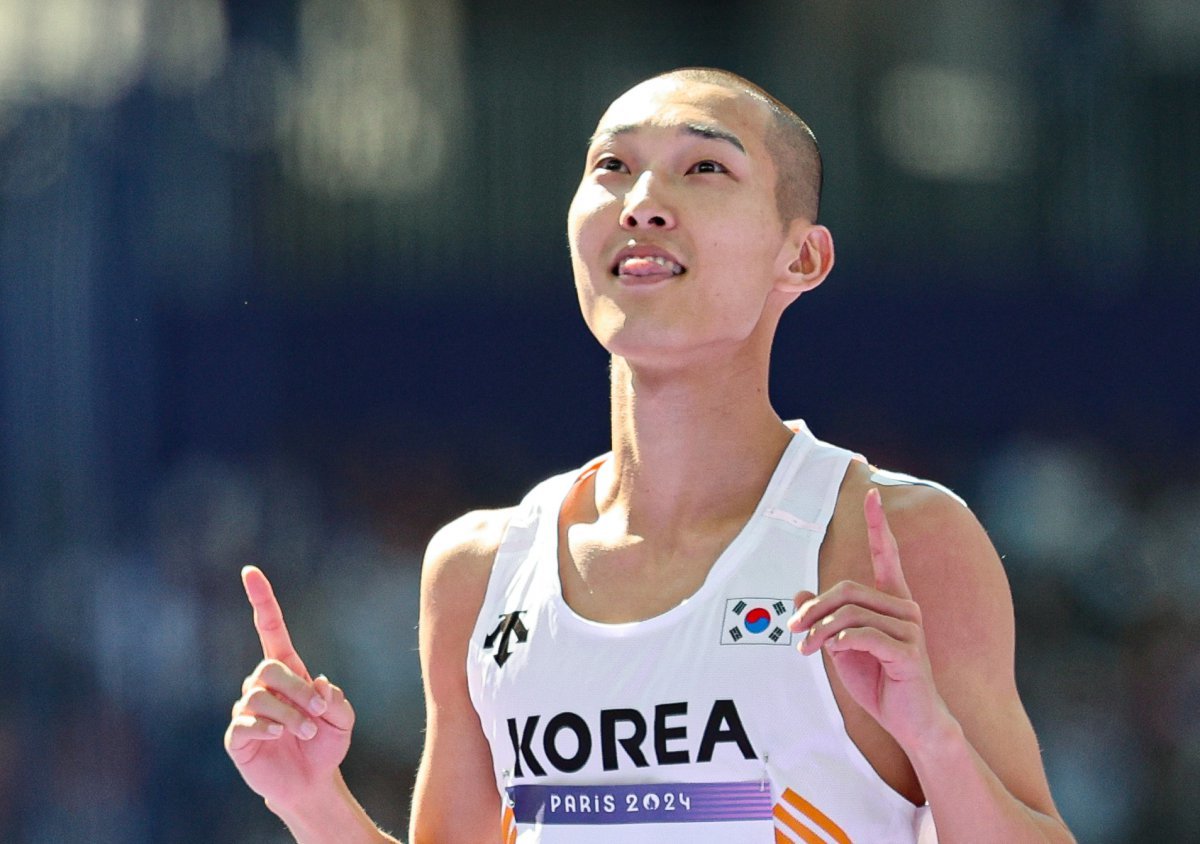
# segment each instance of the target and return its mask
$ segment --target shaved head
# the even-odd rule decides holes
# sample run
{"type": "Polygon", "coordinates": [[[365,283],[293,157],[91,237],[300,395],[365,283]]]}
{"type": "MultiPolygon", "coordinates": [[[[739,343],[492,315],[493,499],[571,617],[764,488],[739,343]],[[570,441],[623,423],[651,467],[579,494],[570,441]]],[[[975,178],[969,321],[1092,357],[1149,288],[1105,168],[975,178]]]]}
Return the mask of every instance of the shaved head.
{"type": "Polygon", "coordinates": [[[766,106],[771,116],[764,140],[777,171],[775,193],[779,216],[785,225],[797,218],[803,218],[814,224],[818,218],[823,175],[820,151],[815,137],[809,126],[788,107],[757,85],[732,72],[712,68],[690,67],[675,70],[652,77],[650,82],[658,79],[701,82],[733,90],[746,95],[766,106]]]}

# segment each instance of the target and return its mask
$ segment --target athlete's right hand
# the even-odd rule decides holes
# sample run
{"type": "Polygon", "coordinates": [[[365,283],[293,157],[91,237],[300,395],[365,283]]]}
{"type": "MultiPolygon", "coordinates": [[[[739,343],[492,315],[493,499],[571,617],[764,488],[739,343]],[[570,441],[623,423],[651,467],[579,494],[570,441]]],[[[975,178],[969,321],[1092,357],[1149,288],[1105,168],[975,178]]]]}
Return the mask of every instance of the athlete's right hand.
{"type": "Polygon", "coordinates": [[[254,613],[254,622],[262,647],[264,658],[242,684],[242,695],[233,706],[231,720],[224,737],[225,749],[249,787],[262,796],[277,813],[317,796],[334,782],[336,772],[347,753],[355,714],[343,691],[322,675],[313,680],[293,646],[278,603],[266,576],[253,565],[242,569],[242,581],[254,613]]]}

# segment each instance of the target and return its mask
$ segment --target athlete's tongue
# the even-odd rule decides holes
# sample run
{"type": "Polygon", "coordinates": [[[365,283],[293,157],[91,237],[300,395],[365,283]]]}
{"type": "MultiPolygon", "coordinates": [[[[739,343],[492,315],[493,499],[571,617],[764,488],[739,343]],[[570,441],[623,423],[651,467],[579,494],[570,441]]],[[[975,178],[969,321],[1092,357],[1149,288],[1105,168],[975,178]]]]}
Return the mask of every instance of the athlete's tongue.
{"type": "Polygon", "coordinates": [[[619,268],[620,274],[633,276],[670,275],[678,274],[682,269],[675,264],[661,262],[651,258],[633,257],[622,261],[619,268]]]}

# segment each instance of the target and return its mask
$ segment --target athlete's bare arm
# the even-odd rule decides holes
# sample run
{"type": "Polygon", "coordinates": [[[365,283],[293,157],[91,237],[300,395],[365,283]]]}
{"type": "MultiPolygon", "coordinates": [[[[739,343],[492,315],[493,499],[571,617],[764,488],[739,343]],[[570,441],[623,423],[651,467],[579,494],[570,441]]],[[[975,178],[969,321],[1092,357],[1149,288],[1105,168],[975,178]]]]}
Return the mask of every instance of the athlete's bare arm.
{"type": "Polygon", "coordinates": [[[1054,807],[1033,730],[1017,693],[1013,664],[1015,635],[1011,597],[1000,560],[981,526],[966,507],[941,491],[921,486],[890,487],[870,492],[869,470],[857,465],[849,472],[822,558],[821,594],[802,593],[794,628],[811,631],[801,647],[806,654],[822,651],[851,736],[884,778],[913,799],[928,799],[941,842],[1069,842],[1074,840],[1054,807]],[[843,507],[842,502],[864,502],[861,507],[843,507]]]}
{"type": "Polygon", "coordinates": [[[466,669],[468,646],[485,594],[493,562],[510,514],[508,510],[471,512],[446,526],[431,540],[422,572],[419,641],[427,714],[425,746],[416,781],[410,835],[413,844],[495,842],[500,838],[501,815],[490,750],[468,692],[466,669]]]}
{"type": "MultiPolygon", "coordinates": [[[[349,749],[354,713],[342,690],[322,676],[313,679],[294,647],[269,581],[259,569],[249,566],[242,573],[265,657],[245,680],[225,736],[225,748],[249,786],[263,798],[302,844],[399,844],[398,840],[379,830],[347,789],[338,769],[349,749]]],[[[427,704],[427,734],[414,797],[411,842],[493,842],[500,833],[500,806],[492,773],[490,752],[468,694],[466,680],[467,645],[484,596],[493,560],[508,519],[508,511],[472,512],[441,529],[429,545],[422,577],[420,645],[427,704]]]]}
{"type": "Polygon", "coordinates": [[[397,841],[378,830],[347,789],[338,769],[348,750],[355,713],[341,690],[322,675],[314,679],[293,646],[279,604],[265,575],[252,565],[242,571],[243,586],[254,611],[254,623],[263,649],[263,659],[243,683],[241,697],[235,702],[224,740],[226,750],[247,783],[287,825],[297,841],[306,844],[376,844],[397,841]]]}

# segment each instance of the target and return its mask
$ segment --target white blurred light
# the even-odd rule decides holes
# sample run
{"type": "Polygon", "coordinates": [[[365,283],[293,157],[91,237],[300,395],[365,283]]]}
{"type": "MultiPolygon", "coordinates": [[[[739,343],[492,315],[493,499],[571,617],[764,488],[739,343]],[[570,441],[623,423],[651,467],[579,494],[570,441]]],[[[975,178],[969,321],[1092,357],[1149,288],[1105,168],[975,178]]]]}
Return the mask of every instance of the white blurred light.
{"type": "Polygon", "coordinates": [[[330,75],[296,92],[292,115],[295,149],[302,179],[332,195],[342,195],[418,191],[429,186],[439,173],[442,162],[443,135],[440,117],[414,90],[400,86],[385,92],[376,86],[357,83],[352,75],[330,75]]]}
{"type": "Polygon", "coordinates": [[[28,21],[31,4],[17,0],[0,0],[0,95],[20,92],[25,71],[25,65],[23,52],[26,46],[25,31],[29,28],[28,21]]]}
{"type": "Polygon", "coordinates": [[[23,25],[22,34],[25,44],[22,56],[29,73],[25,80],[33,93],[42,93],[90,106],[104,106],[118,99],[140,76],[145,47],[145,0],[26,0],[9,0],[26,8],[15,16],[23,25]]]}
{"type": "Polygon", "coordinates": [[[457,45],[460,22],[456,3],[427,0],[356,0],[303,0],[299,31],[300,60],[299,79],[283,116],[285,158],[289,171],[305,184],[332,196],[389,195],[424,192],[437,182],[446,159],[447,126],[463,102],[457,45]]]}
{"type": "Polygon", "coordinates": [[[47,97],[100,108],[116,101],[149,70],[152,82],[165,91],[185,90],[213,76],[224,59],[229,33],[221,0],[175,0],[151,4],[146,0],[0,0],[0,93],[18,97],[47,97]]]}
{"type": "Polygon", "coordinates": [[[984,74],[928,65],[903,65],[888,73],[882,84],[878,117],[884,148],[902,167],[917,175],[933,179],[974,182],[1000,181],[1026,168],[1029,163],[1030,141],[1027,125],[1028,105],[1016,86],[1004,80],[984,74]]]}

